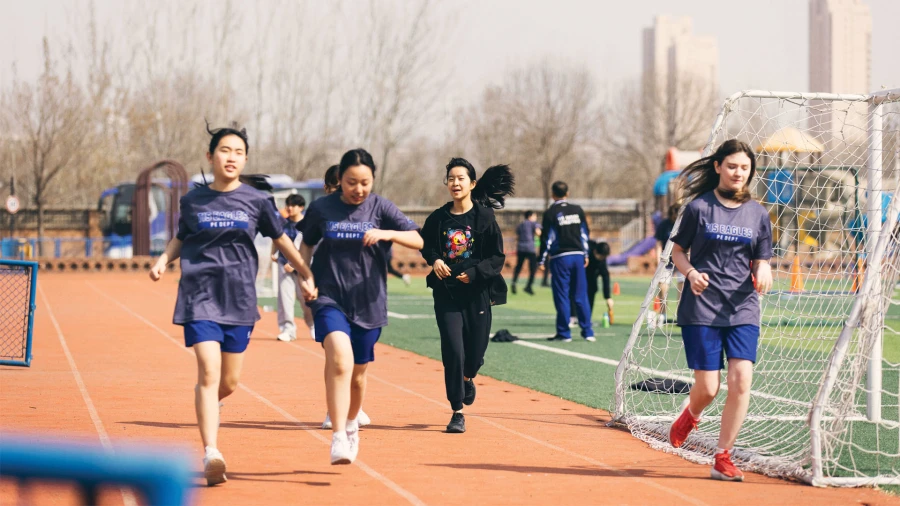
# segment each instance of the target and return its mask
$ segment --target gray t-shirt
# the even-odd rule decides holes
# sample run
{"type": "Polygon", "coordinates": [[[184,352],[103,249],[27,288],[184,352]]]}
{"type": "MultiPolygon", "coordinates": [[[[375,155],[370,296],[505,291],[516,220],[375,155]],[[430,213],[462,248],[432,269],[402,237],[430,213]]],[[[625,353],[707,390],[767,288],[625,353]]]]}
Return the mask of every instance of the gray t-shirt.
{"type": "Polygon", "coordinates": [[[173,322],[179,324],[201,320],[208,320],[227,325],[253,325],[261,318],[258,311],[255,283],[258,267],[258,258],[254,240],[257,232],[276,240],[283,234],[284,220],[277,211],[274,200],[270,195],[246,185],[229,192],[219,192],[203,186],[194,189],[181,198],[179,225],[176,237],[183,242],[181,254],[181,276],[173,322]]]}
{"type": "Polygon", "coordinates": [[[387,298],[386,294],[387,252],[392,243],[382,242],[366,248],[361,242],[367,230],[374,229],[403,231],[416,230],[418,226],[409,219],[390,201],[373,193],[359,206],[344,203],[339,192],[314,201],[299,225],[305,245],[318,246],[311,266],[318,291],[318,299],[308,304],[315,311],[324,306],[333,306],[341,310],[352,323],[366,329],[380,328],[387,325],[387,298]]]}
{"type": "Polygon", "coordinates": [[[540,230],[540,225],[535,222],[529,220],[525,220],[517,226],[516,232],[517,236],[517,252],[531,253],[535,253],[536,251],[534,239],[535,239],[536,230],[540,230]]]}
{"type": "Polygon", "coordinates": [[[760,324],[760,310],[758,297],[751,278],[751,261],[756,260],[766,260],[772,257],[771,223],[768,213],[762,205],[754,201],[747,202],[736,208],[727,208],[719,201],[712,191],[698,197],[685,208],[678,230],[671,240],[690,253],[691,265],[700,272],[709,275],[709,286],[699,297],[695,296],[689,286],[685,286],[678,309],[677,325],[699,325],[719,327],[760,324]]]}

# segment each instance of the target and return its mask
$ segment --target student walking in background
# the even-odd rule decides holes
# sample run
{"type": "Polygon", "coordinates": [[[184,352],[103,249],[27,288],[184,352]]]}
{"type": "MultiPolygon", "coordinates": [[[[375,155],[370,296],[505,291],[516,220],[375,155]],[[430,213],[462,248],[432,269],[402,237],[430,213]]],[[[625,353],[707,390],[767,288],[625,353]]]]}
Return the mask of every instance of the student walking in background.
{"type": "Polygon", "coordinates": [[[528,281],[524,289],[524,292],[534,296],[533,285],[534,279],[537,268],[537,256],[535,250],[535,238],[541,236],[541,228],[537,221],[536,214],[531,210],[524,212],[524,221],[518,225],[516,229],[517,241],[517,261],[514,269],[511,290],[513,294],[517,293],[516,283],[525,262],[528,261],[529,273],[528,281]]]}

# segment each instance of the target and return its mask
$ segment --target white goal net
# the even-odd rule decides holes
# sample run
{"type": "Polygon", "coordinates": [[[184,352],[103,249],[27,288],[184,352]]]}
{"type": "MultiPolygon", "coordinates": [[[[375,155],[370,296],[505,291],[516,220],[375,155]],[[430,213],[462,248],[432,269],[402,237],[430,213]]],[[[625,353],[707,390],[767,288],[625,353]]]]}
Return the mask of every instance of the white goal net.
{"type": "MultiPolygon", "coordinates": [[[[900,483],[900,293],[897,286],[900,264],[899,199],[893,199],[900,177],[900,89],[865,95],[843,95],[746,91],[728,98],[717,118],[703,156],[731,137],[747,142],[758,153],[754,195],[769,211],[773,226],[773,290],[761,298],[761,335],[748,415],[735,446],[734,461],[743,469],[825,485],[851,486],[900,483]]],[[[692,382],[692,372],[687,368],[679,327],[675,325],[678,291],[671,271],[666,269],[672,246],[669,242],[651,284],[616,373],[615,419],[652,446],[697,462],[710,463],[716,445],[727,388],[723,373],[722,392],[703,414],[703,421],[681,449],[671,448],[666,435],[686,395],[638,387],[651,378],[692,382]],[[671,285],[667,301],[660,301],[660,284],[671,285]]]]}

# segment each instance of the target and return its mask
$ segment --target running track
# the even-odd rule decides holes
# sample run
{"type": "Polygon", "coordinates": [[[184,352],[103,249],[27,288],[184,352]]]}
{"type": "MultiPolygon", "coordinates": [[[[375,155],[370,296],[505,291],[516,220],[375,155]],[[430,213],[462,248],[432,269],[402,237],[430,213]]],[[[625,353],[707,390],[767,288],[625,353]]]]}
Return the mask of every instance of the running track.
{"type": "MultiPolygon", "coordinates": [[[[560,504],[900,504],[900,499],[869,489],[819,489],[751,474],[743,485],[709,481],[709,469],[648,448],[624,431],[604,428],[607,413],[488,378],[478,378],[478,400],[467,412],[467,434],[443,434],[450,412],[444,397],[441,363],[380,344],[370,371],[366,409],[374,424],[362,430],[361,451],[356,465],[335,467],[328,465],[330,433],[316,429],[325,415],[322,349],[305,336],[293,343],[277,342],[275,314],[265,314],[257,326],[245,362],[243,387],[225,401],[218,444],[228,463],[228,483],[212,488],[202,486],[201,451],[192,403],[196,371],[194,355],[183,347],[181,328],[170,324],[178,276],[170,274],[156,285],[140,274],[48,274],[40,276],[34,338],[34,359],[31,369],[0,367],[0,430],[46,435],[66,433],[113,446],[126,439],[180,444],[190,450],[196,466],[194,497],[196,504],[560,504]]],[[[49,486],[32,491],[38,503],[71,504],[71,490],[49,486]]],[[[15,503],[19,490],[9,482],[0,483],[0,504],[15,503]]],[[[102,497],[111,504],[121,504],[130,497],[113,490],[102,497]]]]}

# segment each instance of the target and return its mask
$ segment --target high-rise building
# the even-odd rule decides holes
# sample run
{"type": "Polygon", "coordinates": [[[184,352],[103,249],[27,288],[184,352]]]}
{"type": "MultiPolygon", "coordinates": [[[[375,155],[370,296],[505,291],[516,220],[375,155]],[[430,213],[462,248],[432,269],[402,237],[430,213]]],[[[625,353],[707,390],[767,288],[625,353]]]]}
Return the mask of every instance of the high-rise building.
{"type": "MultiPolygon", "coordinates": [[[[809,91],[842,94],[862,94],[870,92],[872,19],[868,5],[861,0],[809,0],[809,91]]],[[[847,148],[854,146],[861,149],[866,137],[866,103],[821,106],[809,119],[811,129],[833,150],[841,143],[847,148]]],[[[846,153],[854,150],[835,149],[846,153]]]]}
{"type": "MultiPolygon", "coordinates": [[[[653,100],[659,110],[664,111],[665,122],[657,122],[659,128],[666,128],[666,132],[660,132],[661,138],[671,142],[672,138],[678,138],[679,121],[686,109],[704,107],[716,101],[718,94],[718,49],[715,37],[694,35],[691,17],[656,16],[652,26],[643,30],[643,64],[642,83],[645,100],[653,100]]],[[[677,146],[683,148],[693,148],[698,146],[677,146]]]]}
{"type": "Polygon", "coordinates": [[[841,93],[870,93],[872,17],[869,8],[862,0],[809,0],[809,81],[810,90],[816,92],[841,93]]]}

